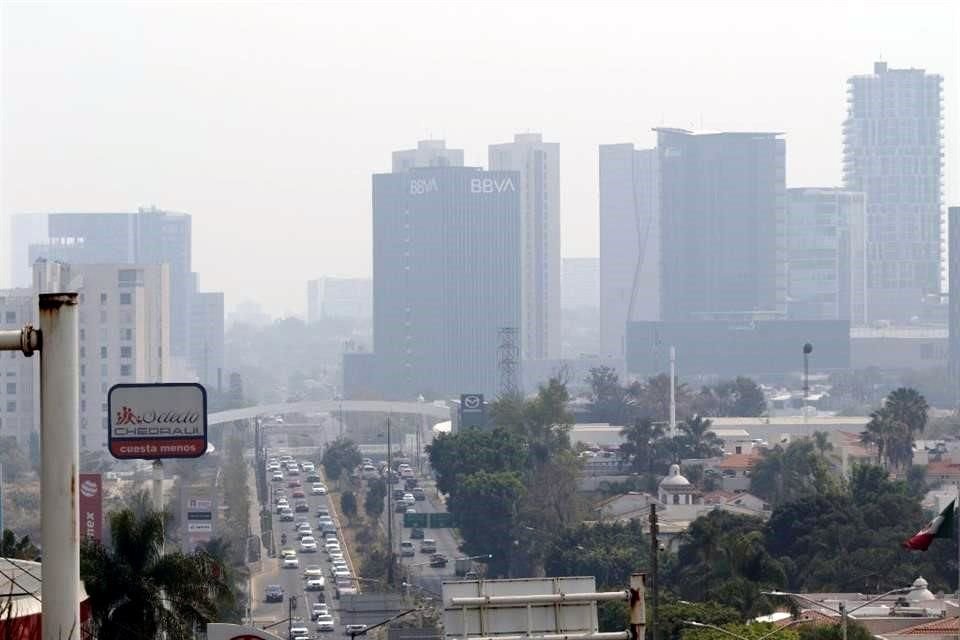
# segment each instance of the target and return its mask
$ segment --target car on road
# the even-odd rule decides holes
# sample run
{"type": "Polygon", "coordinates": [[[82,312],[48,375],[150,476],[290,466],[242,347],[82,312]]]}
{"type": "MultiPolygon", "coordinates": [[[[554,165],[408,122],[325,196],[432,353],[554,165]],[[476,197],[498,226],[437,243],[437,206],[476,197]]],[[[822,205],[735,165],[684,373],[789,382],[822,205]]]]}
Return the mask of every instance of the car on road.
{"type": "Polygon", "coordinates": [[[327,495],[327,489],[325,485],[318,483],[314,483],[311,488],[311,493],[315,495],[327,495]]]}
{"type": "Polygon", "coordinates": [[[333,567],[331,571],[333,578],[338,581],[346,579],[347,580],[352,579],[352,575],[349,570],[333,567]]]}
{"type": "Polygon", "coordinates": [[[305,512],[309,512],[309,505],[304,501],[300,501],[296,503],[294,510],[299,513],[305,512]]]}
{"type": "Polygon", "coordinates": [[[415,502],[415,498],[412,493],[404,493],[403,498],[402,496],[401,501],[408,503],[408,506],[412,506],[415,502]]]}
{"type": "Polygon", "coordinates": [[[296,556],[296,552],[294,549],[287,547],[280,549],[279,557],[284,558],[290,556],[296,556]]]}
{"type": "Polygon", "coordinates": [[[332,563],[333,562],[338,560],[341,561],[345,561],[344,556],[342,551],[333,550],[327,553],[332,563]]]}
{"type": "Polygon", "coordinates": [[[442,568],[447,566],[448,560],[445,555],[437,553],[432,555],[429,564],[430,567],[437,568],[442,568]]]}
{"type": "Polygon", "coordinates": [[[349,571],[349,568],[344,558],[339,559],[335,559],[331,560],[332,567],[334,570],[338,569],[346,571],[349,571]]]}
{"type": "Polygon", "coordinates": [[[304,538],[308,536],[313,536],[313,531],[308,525],[297,528],[297,533],[298,539],[302,540],[304,538]]]}
{"type": "Polygon", "coordinates": [[[320,617],[318,616],[329,615],[329,608],[327,604],[323,602],[319,602],[312,605],[311,614],[311,619],[315,621],[320,617]]]}
{"type": "Polygon", "coordinates": [[[305,492],[301,489],[296,489],[291,494],[292,498],[297,499],[304,499],[305,497],[305,492]]]}
{"type": "Polygon", "coordinates": [[[320,591],[324,589],[325,585],[325,581],[323,577],[319,577],[315,578],[311,578],[306,581],[305,587],[305,591],[320,591]]]}
{"type": "Polygon", "coordinates": [[[316,510],[317,518],[330,518],[330,512],[328,508],[324,507],[318,507],[316,510]]]}
{"type": "Polygon", "coordinates": [[[318,474],[314,472],[310,472],[306,477],[306,482],[317,483],[322,482],[322,478],[318,474]]]}
{"type": "Polygon", "coordinates": [[[265,602],[283,602],[284,598],[284,591],[282,587],[274,584],[266,586],[264,598],[265,602]]]}
{"type": "Polygon", "coordinates": [[[288,508],[286,508],[280,511],[280,522],[292,522],[294,519],[294,515],[293,511],[288,508]]]}
{"type": "Polygon", "coordinates": [[[407,505],[405,501],[401,500],[395,503],[394,512],[397,513],[403,513],[407,510],[407,505]]]}
{"type": "Polygon", "coordinates": [[[406,492],[404,489],[396,488],[392,490],[392,500],[397,501],[401,500],[406,492]]]}
{"type": "Polygon", "coordinates": [[[426,538],[422,540],[420,548],[421,553],[429,554],[433,554],[437,552],[437,548],[436,541],[432,539],[426,539],[426,538]]]}
{"type": "Polygon", "coordinates": [[[423,539],[425,534],[423,528],[412,528],[410,535],[411,539],[423,539]]]}
{"type": "Polygon", "coordinates": [[[426,501],[426,493],[422,488],[418,487],[414,487],[411,492],[414,497],[416,501],[426,501]]]}
{"type": "Polygon", "coordinates": [[[307,566],[304,572],[304,578],[308,578],[312,577],[323,576],[323,569],[320,565],[315,564],[307,566]]]}
{"type": "Polygon", "coordinates": [[[342,595],[352,595],[358,593],[357,588],[352,579],[353,578],[340,579],[338,578],[335,585],[334,596],[339,599],[342,595]]]}
{"type": "Polygon", "coordinates": [[[298,638],[305,638],[309,639],[309,629],[301,624],[298,623],[291,626],[289,634],[290,640],[295,640],[298,638]]]}
{"type": "Polygon", "coordinates": [[[412,541],[407,540],[400,543],[400,553],[401,557],[411,557],[415,556],[415,549],[414,545],[412,541]]]}
{"type": "Polygon", "coordinates": [[[299,559],[294,555],[284,557],[282,561],[282,568],[287,569],[295,569],[299,568],[299,559]]]}
{"type": "Polygon", "coordinates": [[[349,624],[344,626],[344,633],[353,636],[363,634],[367,629],[367,624],[349,624]]]}
{"type": "Polygon", "coordinates": [[[289,503],[285,498],[281,498],[277,503],[276,508],[276,513],[281,514],[285,510],[289,509],[289,503]]]}
{"type": "Polygon", "coordinates": [[[272,481],[278,482],[284,480],[284,476],[282,472],[278,471],[274,471],[271,477],[272,481]]]}
{"type": "Polygon", "coordinates": [[[315,553],[318,546],[316,540],[311,536],[304,536],[300,541],[300,548],[301,552],[308,553],[315,553]]]}
{"type": "Polygon", "coordinates": [[[328,613],[326,614],[322,614],[317,617],[316,624],[316,628],[318,632],[333,632],[335,629],[334,617],[328,613]]]}
{"type": "Polygon", "coordinates": [[[405,490],[411,491],[418,487],[419,482],[417,478],[407,478],[404,483],[405,490]]]}
{"type": "Polygon", "coordinates": [[[418,513],[416,509],[412,507],[407,507],[404,513],[409,514],[414,514],[418,513]]]}
{"type": "Polygon", "coordinates": [[[302,483],[297,479],[293,479],[288,482],[287,487],[290,488],[297,488],[302,486],[302,483]]]}
{"type": "Polygon", "coordinates": [[[324,544],[325,550],[328,554],[335,551],[343,553],[338,541],[329,541],[324,544]]]}

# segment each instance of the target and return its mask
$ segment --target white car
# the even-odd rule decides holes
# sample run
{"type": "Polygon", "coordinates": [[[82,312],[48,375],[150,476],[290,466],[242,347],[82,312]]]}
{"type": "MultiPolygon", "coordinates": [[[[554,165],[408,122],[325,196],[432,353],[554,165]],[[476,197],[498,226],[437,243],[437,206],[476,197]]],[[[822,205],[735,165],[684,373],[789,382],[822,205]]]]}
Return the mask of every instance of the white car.
{"type": "Polygon", "coordinates": [[[325,550],[328,554],[335,551],[342,553],[342,550],[338,542],[327,542],[324,546],[325,550]]]}
{"type": "Polygon", "coordinates": [[[298,624],[290,628],[290,638],[309,637],[309,631],[307,627],[298,624]]]}
{"type": "Polygon", "coordinates": [[[283,481],[284,477],[283,473],[279,471],[274,471],[271,477],[273,481],[283,481]]]}
{"type": "Polygon", "coordinates": [[[327,487],[320,483],[316,483],[311,486],[311,493],[315,495],[327,495],[327,487]]]}
{"type": "Polygon", "coordinates": [[[323,576],[323,570],[321,566],[315,564],[313,565],[308,565],[304,572],[304,577],[307,578],[321,576],[323,576]]]}
{"type": "Polygon", "coordinates": [[[329,606],[325,603],[320,602],[312,604],[311,617],[312,620],[317,620],[319,616],[329,615],[329,606]]]}
{"type": "Polygon", "coordinates": [[[305,462],[302,466],[304,471],[307,472],[314,472],[315,470],[315,465],[311,462],[305,462]]]}
{"type": "Polygon", "coordinates": [[[301,553],[315,553],[317,550],[317,543],[315,539],[311,536],[307,536],[302,538],[300,542],[300,549],[301,553]]]}
{"type": "Polygon", "coordinates": [[[316,623],[316,629],[320,632],[331,632],[335,630],[335,626],[333,616],[329,614],[318,615],[316,623]]]}
{"type": "Polygon", "coordinates": [[[332,572],[333,576],[336,580],[340,580],[344,579],[348,580],[352,579],[352,574],[348,570],[344,569],[340,569],[334,568],[332,572]]]}
{"type": "Polygon", "coordinates": [[[287,569],[295,569],[299,568],[299,562],[298,557],[289,555],[283,558],[282,564],[282,568],[287,569]]]}
{"type": "Polygon", "coordinates": [[[336,565],[338,561],[345,564],[345,560],[344,555],[342,551],[329,551],[328,555],[331,561],[336,565]]]}
{"type": "Polygon", "coordinates": [[[318,577],[314,578],[311,578],[306,581],[305,590],[308,591],[318,591],[323,590],[325,585],[325,581],[323,577],[318,577]]]}

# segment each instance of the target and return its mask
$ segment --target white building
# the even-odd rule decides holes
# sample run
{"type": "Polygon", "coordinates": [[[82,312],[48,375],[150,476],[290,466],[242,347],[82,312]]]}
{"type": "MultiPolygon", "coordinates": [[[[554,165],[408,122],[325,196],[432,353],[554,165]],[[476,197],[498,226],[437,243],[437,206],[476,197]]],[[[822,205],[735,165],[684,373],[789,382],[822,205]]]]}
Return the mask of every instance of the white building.
{"type": "Polygon", "coordinates": [[[661,293],[660,274],[661,266],[658,176],[658,153],[656,149],[636,150],[632,144],[612,144],[599,146],[600,169],[599,211],[600,219],[600,282],[601,356],[625,358],[624,336],[627,323],[631,321],[660,321],[661,293]]]}
{"type": "Polygon", "coordinates": [[[941,244],[946,224],[942,210],[943,115],[942,76],[927,73],[922,69],[892,69],[884,62],[875,62],[873,73],[851,77],[848,81],[847,117],[844,123],[844,181],[846,189],[866,193],[867,261],[867,280],[871,319],[908,320],[919,313],[923,296],[940,293],[946,262],[941,256],[945,249],[941,244]]]}
{"type": "Polygon", "coordinates": [[[363,278],[322,277],[307,282],[307,322],[311,323],[330,318],[371,319],[372,315],[372,278],[363,278]]]}
{"type": "Polygon", "coordinates": [[[394,151],[392,155],[392,173],[403,172],[413,168],[427,167],[464,166],[464,155],[462,149],[447,149],[445,140],[426,140],[418,141],[416,149],[394,151]]]}
{"type": "Polygon", "coordinates": [[[207,388],[221,390],[225,384],[224,361],[225,357],[224,296],[222,292],[195,292],[192,297],[191,312],[190,343],[191,368],[195,373],[199,382],[207,388]]]}
{"type": "Polygon", "coordinates": [[[489,145],[489,169],[519,171],[521,176],[522,254],[521,312],[523,357],[527,359],[552,359],[560,357],[561,343],[561,300],[560,215],[559,143],[544,142],[541,134],[516,134],[512,143],[489,145]]]}
{"type": "MultiPolygon", "coordinates": [[[[22,451],[26,452],[31,432],[39,432],[39,416],[34,399],[39,384],[39,356],[27,357],[18,351],[0,352],[0,437],[14,436],[22,451]]],[[[38,315],[36,294],[32,288],[0,289],[0,330],[17,330],[29,323],[36,326],[38,315]]]]}

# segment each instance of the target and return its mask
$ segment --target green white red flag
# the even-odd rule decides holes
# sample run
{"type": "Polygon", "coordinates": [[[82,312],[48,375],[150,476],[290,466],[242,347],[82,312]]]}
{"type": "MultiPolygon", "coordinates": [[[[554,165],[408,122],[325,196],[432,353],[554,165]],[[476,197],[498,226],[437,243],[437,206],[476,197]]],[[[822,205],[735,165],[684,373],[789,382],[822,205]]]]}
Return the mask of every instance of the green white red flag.
{"type": "Polygon", "coordinates": [[[909,550],[915,550],[926,551],[934,539],[941,538],[952,538],[954,534],[955,520],[955,511],[956,501],[951,501],[949,505],[945,508],[931,521],[922,529],[913,536],[902,543],[903,547],[909,550]]]}

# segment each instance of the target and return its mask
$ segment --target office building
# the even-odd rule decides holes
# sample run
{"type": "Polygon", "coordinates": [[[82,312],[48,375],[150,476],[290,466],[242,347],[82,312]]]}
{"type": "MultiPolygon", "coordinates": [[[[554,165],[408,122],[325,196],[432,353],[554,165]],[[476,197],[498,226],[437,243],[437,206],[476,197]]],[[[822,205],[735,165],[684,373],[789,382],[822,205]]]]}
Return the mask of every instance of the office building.
{"type": "Polygon", "coordinates": [[[366,320],[372,318],[372,280],[368,278],[353,278],[324,277],[307,282],[307,322],[311,323],[333,318],[344,318],[366,320]]]}
{"type": "Polygon", "coordinates": [[[953,388],[956,394],[955,399],[956,404],[960,407],[960,206],[949,207],[948,217],[949,243],[949,321],[948,325],[949,335],[949,362],[953,388]]]}
{"type": "MultiPolygon", "coordinates": [[[[15,437],[21,450],[26,452],[31,432],[39,433],[39,405],[33,401],[39,390],[39,357],[25,357],[20,351],[0,351],[0,437],[15,437]]],[[[38,298],[33,288],[0,289],[0,331],[21,330],[25,324],[38,325],[38,298]]]]}
{"type": "Polygon", "coordinates": [[[599,146],[599,178],[600,254],[599,259],[601,356],[621,359],[625,357],[625,328],[629,321],[657,321],[661,316],[661,250],[658,179],[658,158],[656,149],[636,150],[632,144],[611,144],[599,146]]]}
{"type": "MultiPolygon", "coordinates": [[[[139,209],[137,213],[47,213],[47,237],[44,243],[30,245],[28,250],[30,263],[40,258],[75,265],[108,264],[169,265],[171,312],[170,335],[172,354],[186,362],[189,356],[189,338],[192,277],[191,272],[191,218],[188,214],[166,212],[152,207],[139,209]]],[[[29,244],[22,239],[15,237],[14,243],[29,244]]]]}
{"type": "Polygon", "coordinates": [[[785,144],[779,133],[759,132],[702,132],[657,127],[660,195],[661,245],[661,320],[671,321],[741,317],[753,314],[784,316],[786,303],[786,257],[782,237],[785,227],[785,144]]]}
{"type": "Polygon", "coordinates": [[[422,394],[426,399],[468,393],[498,394],[497,359],[501,328],[520,328],[521,219],[519,173],[510,171],[486,171],[470,167],[422,168],[373,176],[373,250],[374,348],[379,386],[384,397],[413,399],[422,394]]]}
{"type": "Polygon", "coordinates": [[[197,292],[194,284],[191,307],[190,350],[190,365],[199,382],[209,389],[222,391],[226,384],[224,369],[225,347],[225,321],[224,294],[220,292],[197,292]]]}
{"type": "Polygon", "coordinates": [[[871,319],[904,322],[919,314],[924,296],[940,294],[941,288],[941,264],[942,152],[942,76],[927,73],[922,69],[891,69],[883,62],[876,62],[872,74],[851,77],[848,81],[847,117],[844,123],[844,183],[846,189],[865,193],[867,212],[867,281],[871,319]]]}
{"type": "Polygon", "coordinates": [[[864,194],[832,188],[796,188],[787,190],[787,217],[786,232],[787,258],[787,317],[796,320],[848,320],[856,327],[867,323],[865,210],[864,194]]]}
{"type": "Polygon", "coordinates": [[[392,171],[397,174],[414,168],[433,167],[462,167],[464,163],[464,157],[463,150],[457,149],[447,149],[445,140],[424,140],[418,142],[416,149],[394,151],[392,155],[392,171]]]}
{"type": "Polygon", "coordinates": [[[31,246],[46,242],[48,237],[47,214],[39,213],[26,213],[24,214],[15,214],[10,217],[9,254],[10,261],[8,286],[12,288],[30,288],[32,281],[31,266],[33,262],[30,256],[31,246]]]}
{"type": "Polygon", "coordinates": [[[520,190],[522,225],[521,233],[522,243],[521,326],[524,359],[550,359],[559,357],[561,345],[561,304],[560,215],[559,144],[543,142],[541,134],[515,134],[513,142],[489,145],[489,170],[494,171],[518,171],[520,175],[520,190]]]}
{"type": "Polygon", "coordinates": [[[562,310],[589,309],[599,309],[599,257],[584,257],[582,258],[563,258],[562,263],[562,310]]]}

